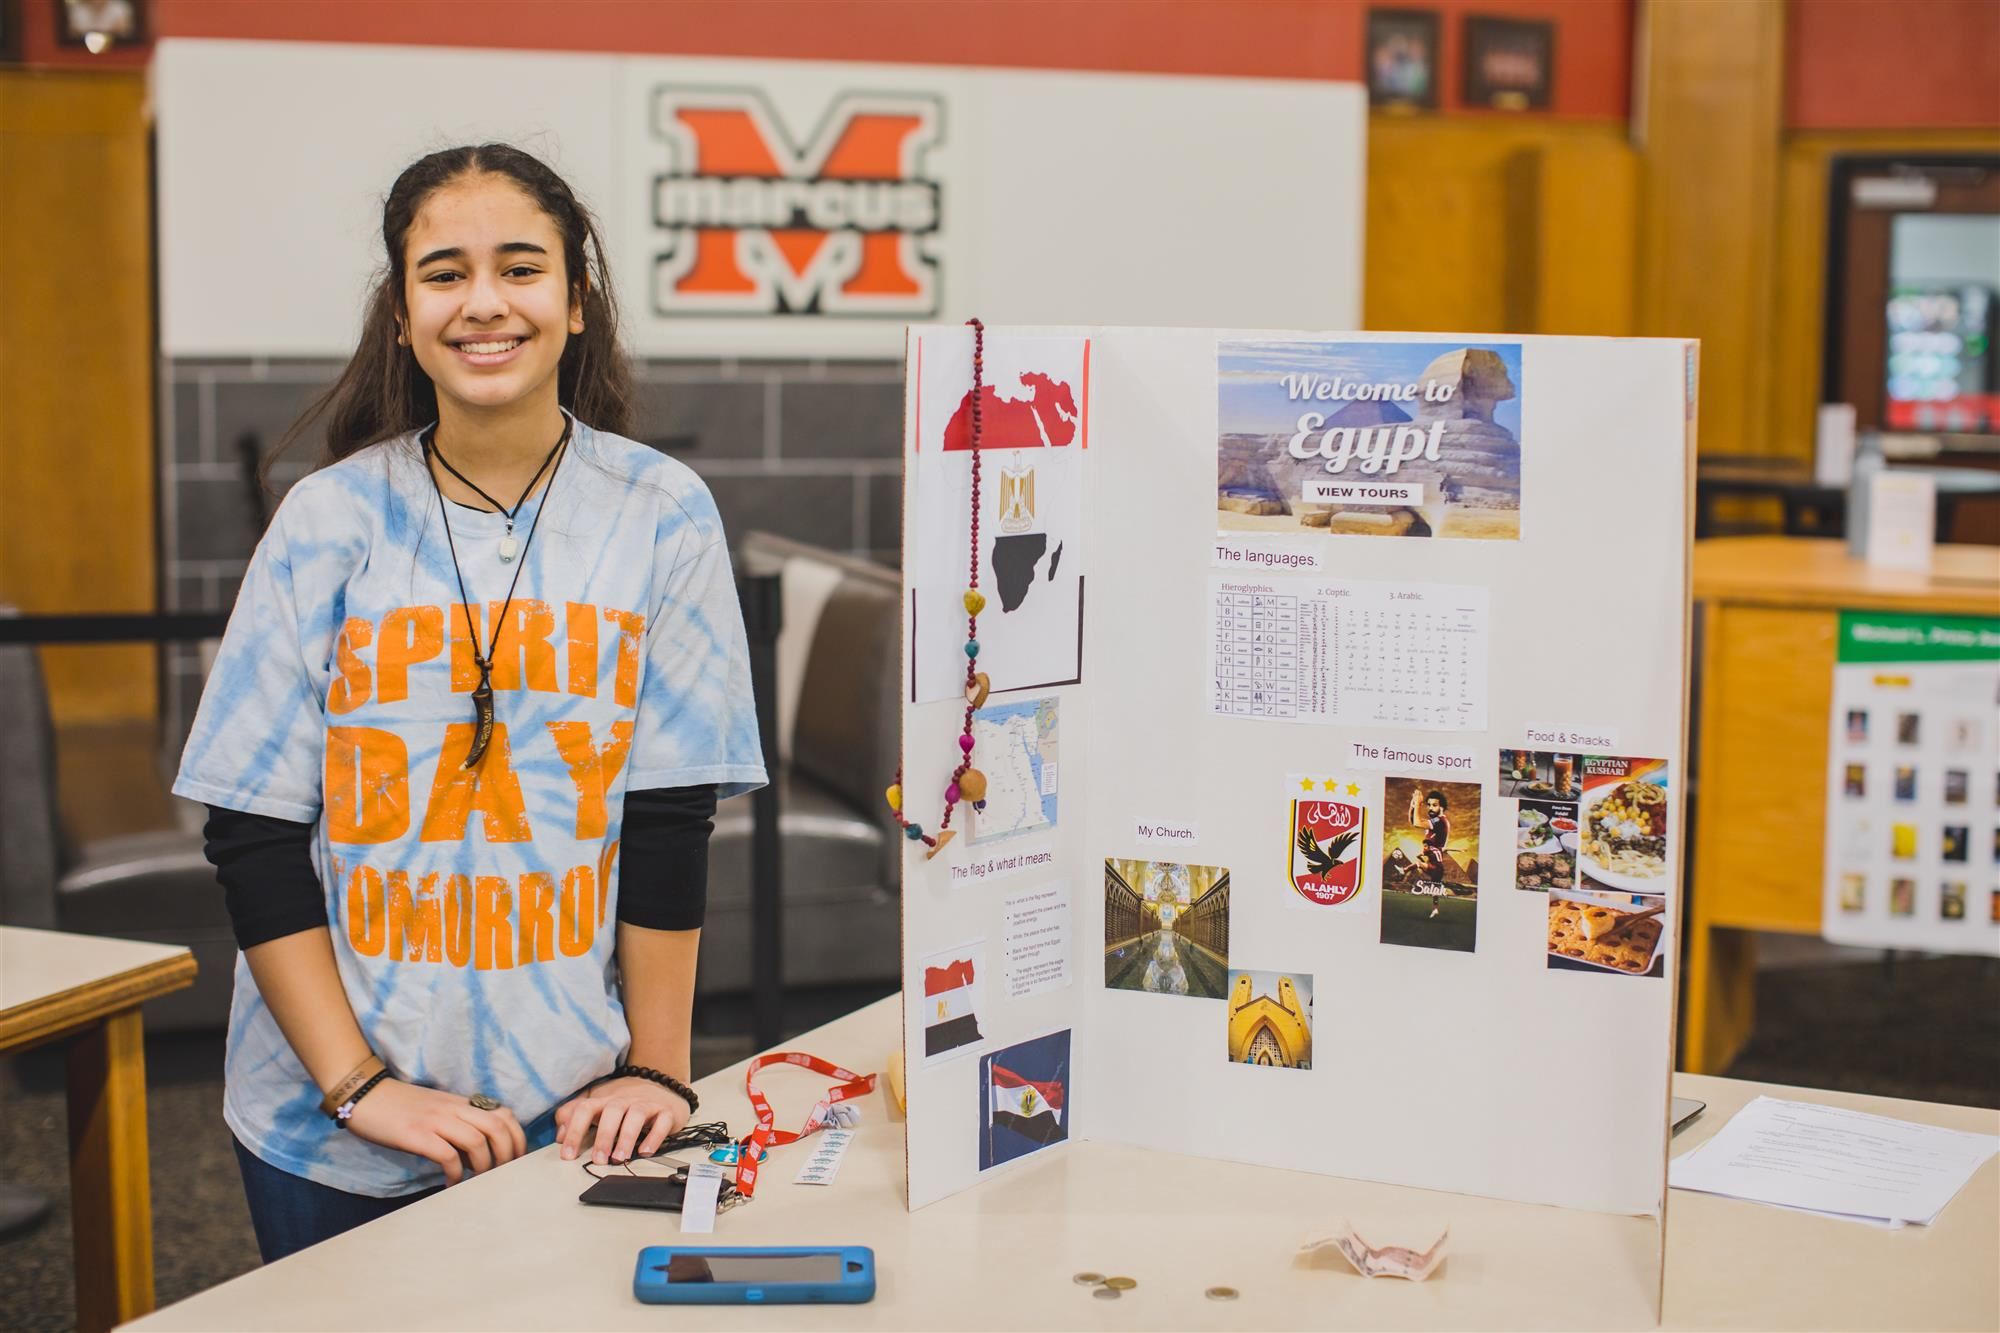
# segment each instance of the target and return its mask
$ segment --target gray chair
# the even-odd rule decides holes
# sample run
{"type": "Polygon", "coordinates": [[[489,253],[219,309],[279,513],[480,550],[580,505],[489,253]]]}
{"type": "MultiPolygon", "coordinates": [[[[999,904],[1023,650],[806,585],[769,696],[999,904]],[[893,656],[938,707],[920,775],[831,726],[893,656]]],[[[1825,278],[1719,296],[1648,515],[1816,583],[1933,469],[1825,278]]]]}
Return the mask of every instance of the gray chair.
{"type": "MultiPolygon", "coordinates": [[[[741,563],[781,570],[787,617],[778,645],[781,726],[779,784],[783,885],[783,975],[786,988],[873,983],[894,987],[900,974],[900,865],[903,841],[882,795],[894,775],[900,747],[901,579],[897,571],[864,560],[755,531],[738,546],[741,563]]],[[[742,992],[750,988],[750,797],[722,802],[711,841],[709,906],[696,988],[702,994],[742,992]]]]}
{"type": "Polygon", "coordinates": [[[58,804],[54,731],[37,649],[23,645],[0,645],[0,924],[133,939],[184,946],[193,951],[199,969],[193,986],[147,1004],[146,1023],[154,1031],[221,1027],[227,1020],[235,946],[222,894],[197,833],[169,830],[106,838],[79,845],[63,830],[58,804]]]}

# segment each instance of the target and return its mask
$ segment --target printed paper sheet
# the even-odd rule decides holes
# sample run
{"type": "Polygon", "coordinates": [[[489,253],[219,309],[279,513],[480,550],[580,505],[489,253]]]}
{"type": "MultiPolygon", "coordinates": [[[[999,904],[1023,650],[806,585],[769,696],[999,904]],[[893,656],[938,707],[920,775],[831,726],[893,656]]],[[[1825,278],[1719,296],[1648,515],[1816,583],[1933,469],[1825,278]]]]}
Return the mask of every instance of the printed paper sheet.
{"type": "Polygon", "coordinates": [[[1487,590],[1481,587],[1324,580],[1245,581],[1217,576],[1211,582],[1210,713],[1221,716],[1431,731],[1482,731],[1486,728],[1489,639],[1487,590]]]}

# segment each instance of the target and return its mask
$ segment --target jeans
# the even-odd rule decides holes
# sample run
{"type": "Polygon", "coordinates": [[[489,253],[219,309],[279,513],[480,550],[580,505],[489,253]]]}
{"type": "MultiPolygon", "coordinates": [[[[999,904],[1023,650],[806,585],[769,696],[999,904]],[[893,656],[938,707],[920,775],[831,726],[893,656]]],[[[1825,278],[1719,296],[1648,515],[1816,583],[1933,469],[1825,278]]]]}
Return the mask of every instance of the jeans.
{"type": "MultiPolygon", "coordinates": [[[[293,1175],[263,1161],[232,1137],[262,1262],[273,1262],[438,1193],[443,1186],[408,1195],[384,1198],[356,1194],[293,1175]]],[[[530,1152],[554,1140],[553,1109],[524,1128],[530,1152]]]]}
{"type": "Polygon", "coordinates": [[[438,1192],[437,1188],[414,1194],[385,1198],[354,1194],[291,1174],[262,1161],[232,1137],[261,1257],[267,1264],[395,1211],[438,1192]]]}

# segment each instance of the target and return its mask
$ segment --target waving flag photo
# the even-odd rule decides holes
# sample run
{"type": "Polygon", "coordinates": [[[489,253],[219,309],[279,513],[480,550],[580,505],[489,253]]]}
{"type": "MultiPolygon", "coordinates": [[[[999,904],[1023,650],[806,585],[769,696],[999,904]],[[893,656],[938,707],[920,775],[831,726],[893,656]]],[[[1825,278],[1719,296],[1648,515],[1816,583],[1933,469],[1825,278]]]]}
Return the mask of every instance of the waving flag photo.
{"type": "Polygon", "coordinates": [[[991,1123],[1044,1144],[1056,1141],[1063,1133],[1062,1113],[1063,1085],[1058,1082],[1027,1079],[995,1063],[991,1070],[990,1105],[991,1123]]]}
{"type": "Polygon", "coordinates": [[[1009,1047],[984,1058],[981,1063],[982,1119],[979,1164],[982,1171],[1068,1139],[1070,1119],[1067,1083],[1071,1032],[1064,1030],[1009,1047]]]}

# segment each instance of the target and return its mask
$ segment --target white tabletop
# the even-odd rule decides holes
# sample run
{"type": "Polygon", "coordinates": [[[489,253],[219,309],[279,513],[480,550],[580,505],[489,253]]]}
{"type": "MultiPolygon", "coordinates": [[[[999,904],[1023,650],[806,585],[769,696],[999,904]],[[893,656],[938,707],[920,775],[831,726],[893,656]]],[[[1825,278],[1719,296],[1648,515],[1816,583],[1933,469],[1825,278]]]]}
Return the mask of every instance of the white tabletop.
{"type": "Polygon", "coordinates": [[[59,1028],[97,1019],[188,983],[195,971],[190,951],[184,947],[0,925],[0,1047],[10,1046],[16,1038],[36,1040],[59,1028]]]}
{"type": "MultiPolygon", "coordinates": [[[[918,1214],[905,1211],[902,1127],[881,1091],[862,1101],[865,1121],[831,1188],[793,1184],[805,1148],[777,1149],[753,1204],[721,1215],[710,1244],[868,1244],[877,1251],[878,1296],[870,1306],[654,1308],[629,1293],[637,1249],[678,1240],[673,1216],[579,1205],[589,1179],[548,1149],[377,1222],[135,1322],[139,1329],[768,1328],[862,1329],[1455,1328],[1651,1327],[1659,1231],[1654,1221],[1520,1205],[1085,1142],[1042,1153],[918,1214]],[[1428,1284],[1360,1279],[1334,1256],[1297,1257],[1300,1240],[1350,1219],[1374,1242],[1428,1242],[1427,1228],[1451,1225],[1450,1258],[1428,1284]],[[1100,1301],[1071,1280],[1077,1270],[1128,1275],[1140,1284],[1119,1301],[1100,1301]],[[1203,1298],[1213,1284],[1241,1290],[1234,1303],[1203,1298]]],[[[1933,1227],[1891,1231],[1676,1191],[1670,1195],[1665,1324],[1677,1328],[2000,1328],[2000,1178],[1990,1160],[1933,1227]]],[[[1710,1109],[1674,1142],[1678,1153],[1707,1137],[1738,1107],[1763,1091],[1987,1133],[2000,1129],[2000,1113],[1678,1076],[1675,1091],[1707,1100],[1710,1109]]],[[[900,1011],[891,998],[788,1043],[855,1069],[880,1069],[900,1036],[900,1011]]],[[[821,1089],[818,1076],[787,1069],[760,1078],[783,1127],[801,1119],[821,1089]]],[[[750,1125],[740,1065],[699,1082],[703,1117],[750,1125]]],[[[1590,1169],[1590,1134],[1579,1126],[1577,1169],[1590,1169]]]]}
{"type": "Polygon", "coordinates": [[[38,1001],[189,954],[184,947],[70,933],[0,926],[0,1012],[38,1001]]]}

